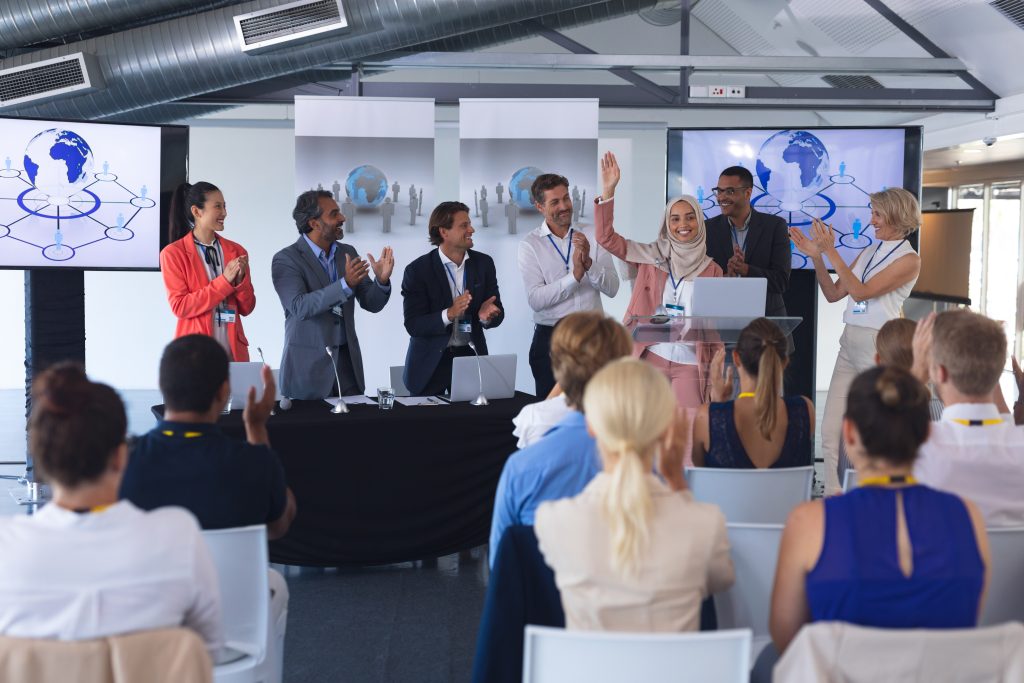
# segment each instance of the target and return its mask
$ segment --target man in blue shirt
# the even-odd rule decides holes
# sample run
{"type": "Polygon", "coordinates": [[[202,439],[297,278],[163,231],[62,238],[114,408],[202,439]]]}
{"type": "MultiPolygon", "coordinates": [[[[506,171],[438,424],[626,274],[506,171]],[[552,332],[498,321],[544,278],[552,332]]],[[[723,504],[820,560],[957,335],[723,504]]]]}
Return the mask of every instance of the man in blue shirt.
{"type": "Polygon", "coordinates": [[[582,400],[585,387],[590,378],[609,362],[628,355],[632,350],[632,341],[624,327],[597,310],[572,313],[563,318],[554,329],[551,344],[551,362],[554,376],[565,397],[568,413],[537,442],[513,454],[506,462],[497,487],[490,538],[491,564],[505,528],[516,524],[533,525],[536,508],[543,502],[578,495],[602,467],[595,440],[588,433],[582,409],[582,400]]]}

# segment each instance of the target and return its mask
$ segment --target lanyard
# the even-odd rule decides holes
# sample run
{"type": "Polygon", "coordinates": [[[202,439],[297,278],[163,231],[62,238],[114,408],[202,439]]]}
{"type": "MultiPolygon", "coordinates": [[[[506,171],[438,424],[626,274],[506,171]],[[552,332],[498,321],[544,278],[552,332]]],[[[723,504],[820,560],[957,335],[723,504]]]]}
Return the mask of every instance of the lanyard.
{"type": "Polygon", "coordinates": [[[918,481],[911,475],[895,475],[891,476],[880,476],[861,479],[858,483],[858,487],[875,486],[883,486],[893,484],[901,484],[914,485],[918,481]]]}
{"type": "Polygon", "coordinates": [[[974,420],[951,418],[952,422],[965,426],[974,427],[987,426],[991,426],[1003,423],[1005,421],[1000,418],[992,418],[988,419],[974,420]]]}
{"type": "Polygon", "coordinates": [[[197,238],[193,237],[194,243],[199,246],[203,254],[205,262],[212,267],[214,273],[218,276],[221,272],[220,254],[217,247],[218,243],[216,236],[210,246],[206,245],[199,241],[197,238]]]}
{"type": "MultiPolygon", "coordinates": [[[[181,436],[187,439],[190,438],[195,438],[203,436],[203,432],[195,431],[185,431],[181,433],[181,436]]],[[[173,437],[177,434],[172,430],[166,429],[161,432],[164,436],[173,437]]]]}
{"type": "Polygon", "coordinates": [[[737,397],[738,399],[747,398],[755,398],[755,395],[756,396],[754,392],[741,392],[737,397]]]}
{"type": "Polygon", "coordinates": [[[881,249],[881,241],[869,259],[861,278],[862,282],[866,282],[868,277],[871,272],[879,267],[898,249],[908,240],[904,239],[891,250],[872,268],[872,263],[879,250],[881,249]]]}
{"type": "Polygon", "coordinates": [[[571,255],[573,230],[571,227],[568,234],[569,240],[569,245],[566,254],[563,254],[550,233],[547,236],[551,244],[565,264],[566,273],[570,270],[569,266],[571,255]]]}
{"type": "Polygon", "coordinates": [[[678,299],[678,291],[679,285],[685,281],[685,278],[681,278],[677,281],[674,276],[671,266],[671,262],[669,259],[668,266],[668,274],[671,282],[675,291],[676,299],[678,299]]]}
{"type": "MultiPolygon", "coordinates": [[[[467,274],[465,269],[463,269],[463,278],[462,291],[459,291],[457,283],[453,272],[450,267],[450,264],[445,264],[445,269],[450,278],[455,291],[456,296],[460,296],[466,291],[466,280],[467,274]]],[[[464,267],[465,261],[463,265],[464,267]]]]}

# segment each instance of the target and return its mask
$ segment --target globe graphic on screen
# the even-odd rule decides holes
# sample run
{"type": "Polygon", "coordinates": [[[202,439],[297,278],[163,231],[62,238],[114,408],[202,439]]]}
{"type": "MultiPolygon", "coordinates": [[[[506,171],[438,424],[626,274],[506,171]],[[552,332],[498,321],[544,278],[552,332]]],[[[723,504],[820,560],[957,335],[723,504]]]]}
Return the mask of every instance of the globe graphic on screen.
{"type": "Polygon", "coordinates": [[[787,211],[799,211],[804,201],[818,192],[829,177],[829,157],[827,149],[820,139],[807,131],[797,130],[785,130],[774,134],[763,143],[758,153],[756,164],[756,174],[765,191],[780,202],[780,208],[787,211]]]}
{"type": "Polygon", "coordinates": [[[26,147],[24,158],[24,166],[30,182],[40,191],[46,195],[51,203],[66,203],[69,198],[84,187],[90,179],[94,164],[94,156],[88,143],[79,135],[72,131],[54,128],[42,131],[33,137],[26,147]]]}
{"type": "Polygon", "coordinates": [[[384,173],[375,166],[365,164],[353,168],[349,173],[345,182],[345,187],[348,194],[357,207],[366,208],[375,207],[382,203],[387,194],[388,186],[387,179],[384,173]]]}
{"type": "Polygon", "coordinates": [[[519,169],[513,173],[509,183],[509,188],[510,200],[514,203],[521,209],[530,209],[534,207],[531,195],[531,187],[536,178],[544,173],[541,169],[532,166],[528,166],[519,169]]]}

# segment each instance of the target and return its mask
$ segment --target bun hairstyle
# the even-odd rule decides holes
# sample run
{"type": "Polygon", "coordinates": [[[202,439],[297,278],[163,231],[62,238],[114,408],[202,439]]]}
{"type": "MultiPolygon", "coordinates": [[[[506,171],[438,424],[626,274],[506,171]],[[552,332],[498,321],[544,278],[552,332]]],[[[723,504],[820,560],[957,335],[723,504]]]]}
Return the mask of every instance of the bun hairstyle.
{"type": "Polygon", "coordinates": [[[191,210],[192,205],[204,209],[208,193],[219,192],[219,188],[212,184],[204,181],[199,181],[194,184],[184,183],[178,186],[173,193],[169,211],[169,219],[168,236],[169,242],[173,242],[185,236],[194,226],[194,221],[191,210]]]}
{"type": "Polygon", "coordinates": [[[676,414],[676,399],[665,376],[649,364],[635,359],[620,359],[612,362],[596,373],[586,386],[583,399],[588,425],[595,435],[603,460],[614,454],[617,459],[603,503],[611,537],[612,567],[622,575],[636,574],[639,556],[648,540],[648,524],[653,504],[645,479],[651,469],[664,435],[676,414]]]}
{"type": "Polygon", "coordinates": [[[79,363],[64,362],[52,366],[37,377],[32,386],[32,411],[29,421],[29,449],[45,479],[68,488],[94,481],[104,473],[116,448],[125,440],[127,423],[124,406],[118,394],[108,385],[91,382],[79,363]]]}
{"type": "Polygon", "coordinates": [[[787,343],[784,332],[773,322],[763,317],[754,320],[741,331],[736,348],[743,369],[757,380],[755,392],[755,414],[759,431],[763,438],[771,441],[771,435],[776,425],[777,407],[782,389],[784,360],[787,356],[787,343]]]}
{"type": "Polygon", "coordinates": [[[879,366],[868,370],[857,376],[851,385],[848,397],[846,416],[856,427],[867,455],[882,458],[896,465],[912,464],[916,458],[920,445],[928,438],[930,393],[909,371],[900,368],[879,366]]]}

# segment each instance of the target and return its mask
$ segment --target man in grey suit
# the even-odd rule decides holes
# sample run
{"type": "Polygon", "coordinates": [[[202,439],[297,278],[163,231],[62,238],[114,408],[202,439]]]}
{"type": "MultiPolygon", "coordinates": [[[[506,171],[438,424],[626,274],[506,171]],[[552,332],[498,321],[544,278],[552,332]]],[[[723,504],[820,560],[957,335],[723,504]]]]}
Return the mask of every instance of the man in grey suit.
{"type": "Polygon", "coordinates": [[[285,312],[285,341],[280,370],[281,395],[295,399],[319,399],[332,395],[360,395],[365,388],[362,360],[354,321],[355,299],[366,311],[377,312],[384,308],[391,294],[390,277],[395,265],[391,247],[385,247],[377,261],[368,253],[369,263],[361,259],[353,246],[337,242],[342,237],[345,218],[330,192],[308,190],[298,197],[293,215],[300,237],[296,242],[275,254],[272,263],[272,280],[285,312]],[[326,354],[325,346],[334,351],[341,386],[337,386],[331,358],[326,354]],[[376,281],[371,281],[367,275],[372,268],[376,281]]]}

